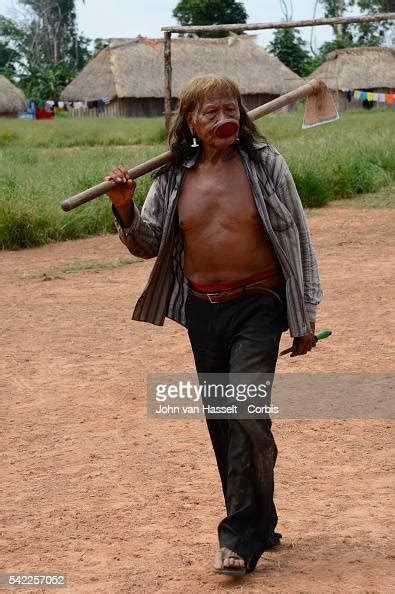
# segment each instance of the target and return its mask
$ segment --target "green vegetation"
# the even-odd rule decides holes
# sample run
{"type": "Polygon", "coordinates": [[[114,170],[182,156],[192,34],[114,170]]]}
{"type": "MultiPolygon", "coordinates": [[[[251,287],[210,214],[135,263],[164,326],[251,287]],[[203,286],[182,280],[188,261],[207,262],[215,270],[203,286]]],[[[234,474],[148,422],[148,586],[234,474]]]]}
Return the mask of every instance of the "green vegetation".
{"type": "MultiPolygon", "coordinates": [[[[298,29],[289,28],[285,29],[275,29],[272,40],[266,48],[277,57],[292,70],[302,77],[308,76],[326,60],[329,53],[334,50],[350,47],[373,46],[382,46],[384,39],[384,32],[391,27],[390,21],[375,22],[352,24],[333,24],[332,28],[335,38],[322,44],[318,49],[313,51],[302,38],[298,29]]],[[[330,18],[349,15],[357,5],[361,15],[368,14],[391,12],[395,9],[395,0],[321,0],[315,3],[314,14],[319,3],[324,10],[324,16],[330,18]]],[[[283,20],[288,21],[292,20],[292,1],[290,5],[284,0],[279,2],[283,15],[283,20]]]]}
{"type": "Polygon", "coordinates": [[[105,42],[100,39],[96,39],[92,48],[92,41],[78,32],[76,5],[75,0],[18,0],[12,11],[12,18],[0,15],[0,73],[14,81],[24,92],[27,97],[34,97],[38,99],[58,99],[63,88],[72,80],[88,61],[105,42]]]}
{"type": "MultiPolygon", "coordinates": [[[[119,164],[131,167],[165,151],[163,119],[108,119],[83,120],[61,119],[52,121],[0,120],[0,246],[4,249],[13,249],[116,231],[109,200],[105,196],[67,213],[60,209],[60,201],[101,181],[108,170],[119,164]]],[[[293,174],[304,205],[308,207],[321,206],[332,200],[378,190],[393,183],[395,179],[395,136],[391,133],[394,115],[390,110],[343,113],[339,122],[307,130],[301,130],[302,114],[269,116],[259,122],[260,129],[285,157],[293,174]]],[[[141,207],[150,183],[150,175],[138,180],[135,202],[141,207]]]]}
{"type": "MultiPolygon", "coordinates": [[[[246,23],[248,15],[242,2],[235,0],[180,0],[173,11],[173,15],[181,26],[186,26],[217,25],[233,23],[246,23]]],[[[198,37],[220,37],[227,36],[227,32],[217,32],[213,33],[207,32],[199,32],[198,37]]]]}
{"type": "Polygon", "coordinates": [[[384,110],[371,112],[349,112],[342,114],[340,121],[303,131],[300,126],[301,114],[292,117],[286,116],[271,117],[260,121],[258,126],[283,154],[288,163],[299,191],[304,206],[309,207],[322,206],[332,200],[340,198],[349,198],[356,194],[373,192],[392,183],[395,178],[395,138],[392,132],[394,116],[392,112],[384,110]]]}
{"type": "Polygon", "coordinates": [[[373,193],[362,194],[354,196],[352,199],[339,199],[332,202],[331,204],[336,207],[347,208],[395,208],[395,184],[393,184],[373,193]]]}
{"type": "Polygon", "coordinates": [[[150,145],[165,142],[165,131],[164,124],[161,118],[107,118],[103,119],[93,118],[58,118],[52,121],[45,121],[0,119],[0,147],[21,148],[48,148],[53,149],[77,147],[104,147],[137,145],[146,144],[150,145]]]}

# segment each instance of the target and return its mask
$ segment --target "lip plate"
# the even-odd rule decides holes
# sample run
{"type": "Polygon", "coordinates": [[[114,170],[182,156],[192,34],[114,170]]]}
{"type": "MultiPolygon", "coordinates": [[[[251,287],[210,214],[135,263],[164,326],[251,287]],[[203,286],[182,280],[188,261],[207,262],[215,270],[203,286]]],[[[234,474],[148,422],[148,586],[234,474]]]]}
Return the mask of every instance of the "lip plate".
{"type": "Polygon", "coordinates": [[[221,138],[225,138],[231,136],[237,132],[239,126],[238,125],[235,121],[225,121],[227,122],[220,123],[216,128],[214,132],[217,137],[221,138]]]}

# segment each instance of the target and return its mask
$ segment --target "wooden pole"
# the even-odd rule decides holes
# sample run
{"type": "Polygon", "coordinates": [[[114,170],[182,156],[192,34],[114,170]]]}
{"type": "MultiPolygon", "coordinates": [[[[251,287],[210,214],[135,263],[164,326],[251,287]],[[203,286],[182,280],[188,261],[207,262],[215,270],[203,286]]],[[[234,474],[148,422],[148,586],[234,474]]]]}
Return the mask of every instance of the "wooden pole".
{"type": "Polygon", "coordinates": [[[164,37],[164,73],[165,85],[164,92],[164,99],[165,119],[166,131],[168,134],[170,126],[172,111],[172,76],[171,53],[171,32],[165,32],[164,37]]]}
{"type": "MultiPolygon", "coordinates": [[[[336,26],[336,39],[341,40],[343,36],[343,24],[339,23],[336,26]]],[[[338,4],[337,13],[338,17],[342,18],[344,7],[344,0],[338,0],[338,4]]]]}
{"type": "Polygon", "coordinates": [[[281,22],[260,23],[250,24],[239,24],[209,25],[203,26],[182,26],[162,27],[161,30],[168,33],[195,33],[209,31],[238,31],[287,28],[297,28],[310,26],[331,25],[341,24],[360,23],[390,20],[395,20],[395,12],[390,13],[381,13],[373,15],[358,16],[352,17],[339,17],[315,19],[281,22]]]}

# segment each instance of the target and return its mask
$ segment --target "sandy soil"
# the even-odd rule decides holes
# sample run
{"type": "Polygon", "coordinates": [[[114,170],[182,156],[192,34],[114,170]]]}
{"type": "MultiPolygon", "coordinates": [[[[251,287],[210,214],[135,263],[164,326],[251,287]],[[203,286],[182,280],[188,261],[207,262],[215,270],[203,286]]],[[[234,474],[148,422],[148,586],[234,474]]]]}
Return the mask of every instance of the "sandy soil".
{"type": "MultiPolygon", "coordinates": [[[[126,593],[271,592],[280,593],[387,593],[394,591],[391,579],[391,509],[390,472],[391,422],[387,420],[321,421],[277,421],[273,427],[279,450],[276,478],[276,499],[284,545],[264,555],[255,572],[240,582],[209,572],[216,547],[216,525],[225,512],[214,457],[203,420],[170,421],[146,419],[146,372],[164,370],[193,371],[193,362],[185,330],[168,320],[163,328],[131,321],[131,309],[144,285],[153,262],[141,262],[119,269],[62,274],[52,280],[29,276],[78,260],[86,262],[105,262],[129,256],[115,235],[15,252],[0,252],[1,359],[0,364],[1,411],[4,418],[2,436],[2,521],[0,553],[1,571],[60,572],[67,573],[70,593],[126,593]]],[[[390,333],[391,309],[391,264],[393,260],[394,210],[348,210],[328,206],[309,219],[318,257],[325,294],[319,313],[318,328],[331,327],[335,334],[307,357],[281,358],[278,371],[391,371],[390,333]]],[[[290,344],[289,335],[283,334],[282,349],[290,344]]]]}

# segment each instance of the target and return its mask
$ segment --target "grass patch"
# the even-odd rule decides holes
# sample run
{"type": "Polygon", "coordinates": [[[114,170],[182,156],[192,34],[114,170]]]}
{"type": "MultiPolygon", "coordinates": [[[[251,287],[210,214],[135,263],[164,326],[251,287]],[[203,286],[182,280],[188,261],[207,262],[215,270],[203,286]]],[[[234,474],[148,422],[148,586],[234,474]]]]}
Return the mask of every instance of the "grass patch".
{"type": "Polygon", "coordinates": [[[126,259],[118,259],[113,261],[103,262],[83,262],[75,260],[66,265],[62,266],[54,267],[44,272],[39,272],[29,273],[21,275],[25,279],[39,278],[43,280],[52,280],[57,278],[61,278],[62,275],[66,274],[90,271],[96,272],[101,270],[116,269],[120,268],[143,261],[141,258],[130,258],[126,259]]]}
{"type": "MultiPolygon", "coordinates": [[[[62,200],[100,182],[112,167],[121,163],[129,168],[166,150],[164,139],[164,124],[162,118],[147,118],[65,119],[52,121],[2,120],[0,135],[0,248],[15,249],[116,231],[108,197],[102,197],[65,214],[60,207],[62,200]]],[[[349,198],[357,194],[377,192],[395,182],[395,135],[391,133],[395,114],[389,110],[343,113],[340,120],[328,125],[307,130],[301,130],[302,113],[266,117],[258,122],[258,127],[271,143],[283,154],[289,165],[305,207],[313,208],[321,206],[332,200],[349,198]]],[[[137,206],[141,207],[151,182],[149,175],[138,180],[136,195],[137,206]]]]}
{"type": "Polygon", "coordinates": [[[121,145],[154,144],[165,142],[165,128],[163,118],[118,118],[88,119],[68,118],[52,120],[24,120],[2,119],[0,138],[0,147],[2,142],[8,146],[16,148],[48,148],[55,149],[60,148],[101,146],[106,147],[121,145]]]}
{"type": "MultiPolygon", "coordinates": [[[[23,149],[9,148],[0,152],[0,248],[5,249],[14,249],[46,244],[46,243],[86,237],[115,231],[114,221],[109,200],[104,196],[68,213],[61,211],[60,204],[63,199],[99,182],[113,165],[122,163],[132,166],[161,152],[162,147],[156,145],[145,148],[133,146],[122,148],[89,147],[81,151],[54,151],[27,148],[23,149]]],[[[150,185],[150,175],[139,180],[136,196],[136,205],[141,206],[150,185]]]]}
{"type": "Polygon", "coordinates": [[[352,196],[351,198],[335,200],[330,204],[336,207],[347,208],[395,208],[395,184],[394,184],[374,193],[370,193],[352,196]]]}
{"type": "Polygon", "coordinates": [[[304,206],[309,207],[321,206],[334,199],[347,198],[360,193],[375,192],[395,181],[395,135],[391,133],[394,122],[394,114],[389,110],[377,110],[372,112],[347,112],[341,115],[340,120],[327,125],[305,130],[301,130],[302,111],[293,116],[283,115],[259,120],[258,127],[261,131],[280,151],[286,159],[294,178],[304,206]]]}

